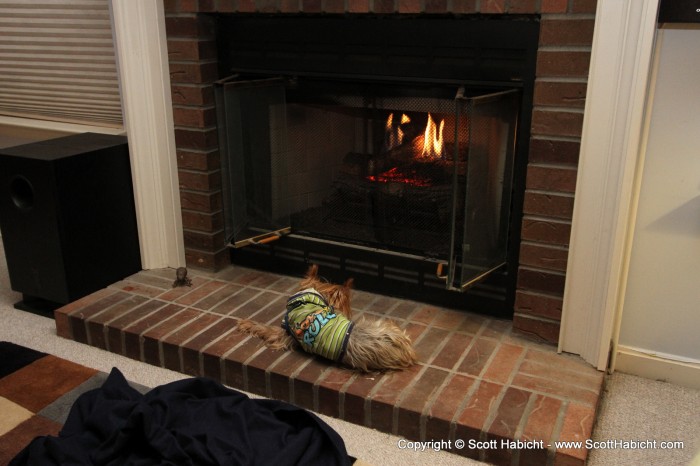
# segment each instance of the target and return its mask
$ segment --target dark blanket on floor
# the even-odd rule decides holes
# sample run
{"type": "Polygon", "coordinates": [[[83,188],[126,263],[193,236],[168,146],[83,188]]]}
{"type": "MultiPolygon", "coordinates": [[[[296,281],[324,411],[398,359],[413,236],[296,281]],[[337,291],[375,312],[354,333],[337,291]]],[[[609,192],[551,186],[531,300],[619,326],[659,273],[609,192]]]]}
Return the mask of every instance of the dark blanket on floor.
{"type": "Polygon", "coordinates": [[[314,414],[286,403],[273,400],[255,400],[209,379],[199,378],[187,379],[156,387],[144,395],[129,386],[124,376],[114,368],[102,387],[85,393],[76,401],[63,428],[58,437],[47,436],[35,438],[9,465],[200,465],[350,465],[351,461],[338,434],[314,414]]]}

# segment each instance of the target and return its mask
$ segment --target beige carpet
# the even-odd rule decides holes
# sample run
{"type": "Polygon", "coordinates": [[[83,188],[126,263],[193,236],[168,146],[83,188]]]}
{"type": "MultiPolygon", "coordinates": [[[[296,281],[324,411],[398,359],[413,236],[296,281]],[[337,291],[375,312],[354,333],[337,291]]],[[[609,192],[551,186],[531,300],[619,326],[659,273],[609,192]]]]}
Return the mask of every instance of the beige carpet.
{"type": "MultiPolygon", "coordinates": [[[[594,449],[589,456],[589,466],[632,466],[643,465],[688,466],[700,446],[700,391],[617,373],[609,378],[600,413],[594,432],[593,440],[604,443],[612,440],[631,441],[683,441],[683,449],[594,449]]],[[[4,249],[0,248],[0,340],[8,341],[54,355],[106,373],[113,367],[118,367],[128,380],[150,387],[180,379],[184,375],[145,364],[91,347],[57,337],[53,320],[13,309],[12,305],[22,297],[11,290],[4,255],[4,249]]],[[[397,448],[400,438],[338,420],[322,416],[343,438],[350,454],[372,465],[378,466],[407,465],[473,465],[484,464],[442,451],[416,452],[397,448]]]]}

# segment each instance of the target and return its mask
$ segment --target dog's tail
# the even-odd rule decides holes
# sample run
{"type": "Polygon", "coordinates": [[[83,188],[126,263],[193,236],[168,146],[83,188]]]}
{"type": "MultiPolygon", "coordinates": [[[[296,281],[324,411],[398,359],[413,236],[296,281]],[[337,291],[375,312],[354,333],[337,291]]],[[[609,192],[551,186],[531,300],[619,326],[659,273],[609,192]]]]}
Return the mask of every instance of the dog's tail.
{"type": "Polygon", "coordinates": [[[294,346],[295,342],[294,338],[290,335],[281,327],[276,327],[245,319],[239,321],[235,328],[238,332],[245,333],[263,339],[266,346],[277,351],[282,349],[289,350],[294,346]]]}

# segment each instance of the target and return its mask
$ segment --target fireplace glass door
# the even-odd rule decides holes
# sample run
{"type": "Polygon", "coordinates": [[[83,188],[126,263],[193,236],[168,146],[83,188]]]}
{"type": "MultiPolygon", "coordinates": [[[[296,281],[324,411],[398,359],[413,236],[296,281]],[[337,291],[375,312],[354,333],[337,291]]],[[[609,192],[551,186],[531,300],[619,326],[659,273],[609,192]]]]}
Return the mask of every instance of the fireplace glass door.
{"type": "Polygon", "coordinates": [[[475,92],[460,86],[353,80],[349,82],[308,77],[251,79],[237,77],[221,81],[216,88],[222,166],[226,233],[232,248],[269,242],[288,234],[394,254],[414,256],[434,262],[448,289],[464,289],[505,264],[506,256],[519,91],[475,92]]]}

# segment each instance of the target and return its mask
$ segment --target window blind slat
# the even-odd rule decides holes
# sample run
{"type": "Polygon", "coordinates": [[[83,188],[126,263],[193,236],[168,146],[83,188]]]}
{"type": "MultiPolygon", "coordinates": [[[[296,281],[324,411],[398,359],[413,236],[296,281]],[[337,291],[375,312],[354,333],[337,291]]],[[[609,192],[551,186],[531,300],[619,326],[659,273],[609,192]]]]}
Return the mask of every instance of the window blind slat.
{"type": "Polygon", "coordinates": [[[108,0],[30,0],[18,1],[0,0],[0,114],[61,121],[80,122],[92,125],[113,126],[122,124],[122,114],[108,0]]]}

